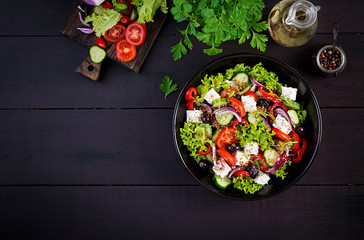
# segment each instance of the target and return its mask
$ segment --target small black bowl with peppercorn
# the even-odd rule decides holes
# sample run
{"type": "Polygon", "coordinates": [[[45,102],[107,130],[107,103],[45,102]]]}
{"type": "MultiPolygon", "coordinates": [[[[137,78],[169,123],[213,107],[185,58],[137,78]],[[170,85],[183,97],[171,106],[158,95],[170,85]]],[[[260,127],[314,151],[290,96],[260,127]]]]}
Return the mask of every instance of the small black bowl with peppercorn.
{"type": "Polygon", "coordinates": [[[334,50],[332,45],[326,45],[322,47],[317,51],[316,51],[313,57],[313,63],[315,67],[322,75],[327,76],[338,76],[344,69],[346,65],[347,59],[346,55],[342,48],[337,46],[336,45],[334,50]]]}

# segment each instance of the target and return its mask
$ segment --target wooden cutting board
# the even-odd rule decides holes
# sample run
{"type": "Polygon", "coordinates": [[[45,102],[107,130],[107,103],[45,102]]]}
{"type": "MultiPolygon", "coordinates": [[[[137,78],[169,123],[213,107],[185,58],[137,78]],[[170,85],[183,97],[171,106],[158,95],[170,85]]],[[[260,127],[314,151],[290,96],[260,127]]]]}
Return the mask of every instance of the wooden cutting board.
{"type": "MultiPolygon", "coordinates": [[[[133,61],[126,63],[121,62],[116,58],[115,44],[106,42],[107,46],[106,51],[109,58],[126,67],[138,73],[154,42],[166,19],[167,15],[158,9],[154,17],[154,22],[148,23],[146,25],[146,29],[147,27],[145,42],[141,46],[137,46],[137,55],[133,61]]],[[[84,6],[81,0],[75,0],[72,5],[68,14],[67,20],[63,25],[60,31],[63,35],[67,36],[72,39],[78,41],[82,44],[89,47],[94,46],[96,42],[96,38],[95,34],[85,34],[76,29],[79,27],[84,27],[79,20],[78,12],[81,12],[78,8],[79,5],[84,6]]],[[[97,81],[99,72],[101,68],[101,64],[94,64],[89,62],[87,57],[85,61],[76,71],[77,71],[92,79],[97,81]],[[92,69],[88,75],[88,76],[84,74],[83,69],[92,69]],[[89,63],[94,66],[88,68],[84,66],[89,63]]]]}

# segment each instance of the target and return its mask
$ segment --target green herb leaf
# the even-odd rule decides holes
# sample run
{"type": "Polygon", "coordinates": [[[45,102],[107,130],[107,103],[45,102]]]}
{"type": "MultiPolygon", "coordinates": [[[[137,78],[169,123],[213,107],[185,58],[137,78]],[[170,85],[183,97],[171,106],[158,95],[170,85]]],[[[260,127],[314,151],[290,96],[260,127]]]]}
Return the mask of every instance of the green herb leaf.
{"type": "Polygon", "coordinates": [[[166,76],[165,76],[163,80],[163,82],[164,83],[160,84],[160,88],[165,94],[165,100],[166,98],[169,94],[170,94],[175,91],[177,91],[178,88],[176,83],[174,84],[173,85],[173,81],[170,77],[166,76]]]}
{"type": "Polygon", "coordinates": [[[173,54],[172,56],[174,61],[181,59],[183,55],[186,55],[188,51],[182,42],[182,39],[175,45],[171,47],[171,51],[173,54]]]}

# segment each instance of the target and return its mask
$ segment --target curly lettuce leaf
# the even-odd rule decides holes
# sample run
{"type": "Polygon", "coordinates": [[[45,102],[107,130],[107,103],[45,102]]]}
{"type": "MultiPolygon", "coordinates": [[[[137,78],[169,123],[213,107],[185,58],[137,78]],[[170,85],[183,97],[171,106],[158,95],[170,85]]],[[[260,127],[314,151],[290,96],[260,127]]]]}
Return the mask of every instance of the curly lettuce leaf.
{"type": "Polygon", "coordinates": [[[268,71],[268,70],[263,67],[262,68],[262,63],[259,63],[255,65],[250,72],[254,79],[263,85],[268,89],[271,91],[274,91],[275,93],[279,93],[278,95],[282,94],[281,93],[282,84],[280,83],[279,82],[278,76],[273,72],[268,71]]]}
{"type": "Polygon", "coordinates": [[[226,79],[231,79],[229,80],[233,79],[233,77],[239,73],[243,72],[248,73],[250,72],[252,68],[249,66],[247,66],[243,63],[239,64],[238,64],[233,68],[231,68],[226,71],[226,79]]]}
{"type": "Polygon", "coordinates": [[[183,128],[180,128],[180,134],[182,141],[189,151],[190,152],[190,156],[192,157],[198,162],[203,159],[202,155],[198,154],[197,149],[201,149],[201,151],[206,151],[207,149],[206,144],[208,143],[212,147],[213,143],[211,139],[207,138],[196,137],[195,131],[197,126],[197,124],[192,122],[185,122],[183,128]]]}
{"type": "Polygon", "coordinates": [[[166,14],[168,12],[167,1],[165,0],[133,0],[133,5],[134,3],[137,7],[138,15],[138,22],[140,23],[153,22],[153,18],[157,10],[160,8],[162,12],[166,14]]]}
{"type": "Polygon", "coordinates": [[[244,194],[253,194],[263,188],[263,185],[258,184],[253,181],[255,180],[249,177],[247,178],[248,177],[237,176],[239,177],[234,177],[232,181],[234,185],[233,186],[233,187],[243,191],[246,193],[244,194]]]}
{"type": "Polygon", "coordinates": [[[286,170],[287,166],[287,162],[286,164],[282,165],[278,170],[273,173],[273,175],[277,177],[277,178],[281,178],[283,181],[288,173],[286,170]]]}
{"type": "Polygon", "coordinates": [[[85,18],[85,22],[92,22],[93,28],[97,37],[101,37],[107,30],[111,28],[117,24],[121,17],[121,14],[111,9],[104,9],[103,13],[100,15],[94,12],[93,14],[88,16],[85,18]]]}
{"type": "Polygon", "coordinates": [[[230,83],[226,82],[226,79],[224,75],[220,73],[217,73],[219,74],[215,76],[211,75],[212,76],[207,75],[201,80],[202,84],[197,87],[197,90],[199,95],[196,99],[195,101],[199,102],[203,102],[206,94],[212,87],[215,91],[220,92],[223,90],[230,88],[230,83]]]}
{"type": "Polygon", "coordinates": [[[274,136],[274,132],[271,132],[269,128],[262,122],[255,122],[257,123],[252,123],[241,127],[238,132],[237,135],[240,140],[240,142],[241,146],[245,146],[247,143],[252,142],[257,142],[263,151],[271,148],[271,146],[275,144],[274,143],[272,136],[274,136]]]}

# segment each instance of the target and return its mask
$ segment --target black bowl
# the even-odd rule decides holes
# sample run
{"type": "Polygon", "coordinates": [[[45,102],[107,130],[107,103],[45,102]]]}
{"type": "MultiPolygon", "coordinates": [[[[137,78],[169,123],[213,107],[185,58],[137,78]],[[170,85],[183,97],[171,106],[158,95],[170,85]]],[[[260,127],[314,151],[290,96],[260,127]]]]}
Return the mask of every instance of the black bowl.
{"type": "Polygon", "coordinates": [[[224,57],[213,62],[194,75],[181,92],[175,105],[173,121],[173,131],[175,147],[185,166],[198,182],[211,191],[226,197],[244,200],[253,200],[260,199],[275,195],[290,187],[302,177],[308,169],[312,163],[318,150],[321,139],[322,131],[322,120],[319,106],[315,96],[312,90],[304,80],[296,71],[286,64],[274,59],[265,56],[249,54],[238,54],[224,57]],[[183,143],[180,137],[180,128],[182,128],[186,118],[186,107],[185,95],[188,88],[192,87],[196,87],[201,83],[201,79],[206,75],[215,75],[220,72],[223,73],[229,68],[233,68],[236,64],[243,63],[252,67],[261,62],[264,68],[277,74],[281,83],[286,84],[288,86],[298,88],[297,100],[303,103],[307,113],[305,125],[306,130],[305,137],[308,143],[306,152],[305,152],[301,161],[297,164],[293,163],[287,168],[288,172],[287,177],[283,180],[272,177],[267,185],[254,194],[247,194],[230,186],[225,189],[218,188],[213,182],[211,173],[201,170],[197,163],[193,158],[189,156],[189,152],[183,143]]]}

